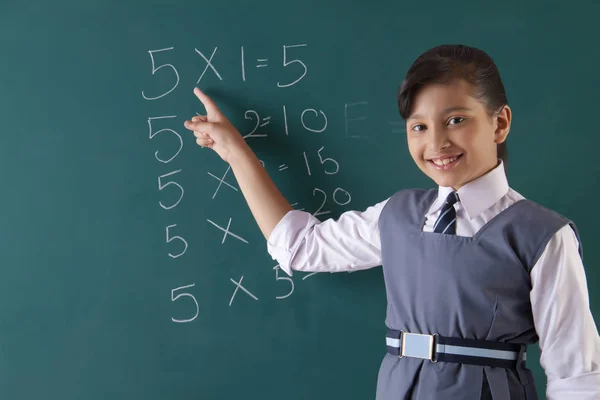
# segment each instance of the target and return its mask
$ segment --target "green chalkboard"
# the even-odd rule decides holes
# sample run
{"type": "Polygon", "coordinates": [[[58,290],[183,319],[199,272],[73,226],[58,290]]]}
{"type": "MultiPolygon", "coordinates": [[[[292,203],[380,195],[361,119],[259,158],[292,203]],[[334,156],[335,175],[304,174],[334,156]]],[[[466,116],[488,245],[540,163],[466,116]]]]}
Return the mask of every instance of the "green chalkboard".
{"type": "MultiPolygon", "coordinates": [[[[380,267],[360,273],[284,275],[267,253],[266,245],[226,164],[210,150],[198,148],[182,121],[204,110],[191,91],[197,85],[206,91],[247,138],[281,191],[294,206],[333,219],[345,210],[366,208],[404,187],[433,187],[410,160],[396,103],[396,91],[409,65],[422,51],[441,43],[463,43],[483,48],[495,59],[501,71],[515,118],[509,138],[509,182],[518,192],[573,219],[581,232],[592,311],[600,319],[600,261],[598,217],[591,208],[600,195],[597,125],[600,3],[524,2],[293,1],[28,1],[8,0],[0,6],[1,81],[0,198],[0,398],[11,399],[374,399],[377,370],[385,351],[385,294],[380,267]]],[[[542,395],[546,381],[534,348],[531,363],[542,395]]]]}

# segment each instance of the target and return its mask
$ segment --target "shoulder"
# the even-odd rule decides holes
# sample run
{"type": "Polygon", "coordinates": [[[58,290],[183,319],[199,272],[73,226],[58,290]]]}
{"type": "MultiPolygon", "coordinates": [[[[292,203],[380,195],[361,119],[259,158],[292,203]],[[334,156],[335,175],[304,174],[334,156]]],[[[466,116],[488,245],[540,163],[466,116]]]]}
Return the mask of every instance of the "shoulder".
{"type": "Polygon", "coordinates": [[[513,204],[519,208],[521,212],[519,218],[524,217],[528,224],[534,221],[538,221],[545,223],[557,224],[559,228],[565,225],[573,223],[572,221],[559,213],[535,201],[526,198],[518,192],[511,188],[509,190],[503,199],[508,204],[513,204]]]}
{"type": "MultiPolygon", "coordinates": [[[[512,244],[517,247],[527,247],[531,246],[527,264],[531,267],[535,264],[548,245],[557,241],[561,242],[561,238],[579,245],[579,237],[577,229],[573,221],[561,214],[533,200],[527,199],[515,192],[507,194],[514,196],[513,212],[509,213],[510,219],[506,232],[522,239],[512,244]]],[[[581,246],[574,246],[579,247],[580,257],[581,255],[581,246]]]]}
{"type": "Polygon", "coordinates": [[[570,224],[562,227],[554,234],[546,246],[545,253],[554,253],[555,259],[560,256],[561,253],[566,252],[577,254],[582,258],[582,254],[580,240],[574,227],[575,226],[570,224]]]}

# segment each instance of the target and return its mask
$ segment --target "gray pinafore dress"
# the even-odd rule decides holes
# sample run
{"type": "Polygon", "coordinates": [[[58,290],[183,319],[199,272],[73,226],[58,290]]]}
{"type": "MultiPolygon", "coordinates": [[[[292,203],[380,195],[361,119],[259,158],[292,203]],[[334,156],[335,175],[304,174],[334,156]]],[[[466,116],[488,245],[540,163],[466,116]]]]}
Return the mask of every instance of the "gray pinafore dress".
{"type": "MultiPolygon", "coordinates": [[[[553,235],[568,223],[577,232],[571,221],[529,200],[518,201],[493,218],[472,237],[467,237],[422,231],[426,213],[437,196],[437,189],[426,190],[412,189],[398,192],[392,196],[383,209],[379,221],[383,270],[386,288],[387,304],[386,324],[388,329],[458,338],[483,340],[526,345],[536,343],[538,338],[534,325],[530,300],[531,283],[530,272],[553,235]]],[[[485,397],[495,400],[536,400],[537,396],[533,376],[521,361],[514,369],[425,360],[394,355],[387,352],[382,362],[377,381],[377,400],[473,400],[485,397]],[[489,385],[489,393],[482,396],[482,385],[489,385]]]]}

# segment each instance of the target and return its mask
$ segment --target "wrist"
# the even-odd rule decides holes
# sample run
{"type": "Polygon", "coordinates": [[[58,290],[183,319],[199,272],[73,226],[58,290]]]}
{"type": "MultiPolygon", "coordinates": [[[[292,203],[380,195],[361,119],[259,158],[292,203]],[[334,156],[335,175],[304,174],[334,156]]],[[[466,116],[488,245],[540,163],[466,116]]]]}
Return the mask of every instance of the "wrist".
{"type": "Polygon", "coordinates": [[[230,151],[228,162],[232,168],[236,167],[240,164],[247,162],[253,158],[257,158],[256,157],[252,150],[244,140],[240,144],[232,148],[231,153],[230,151]]]}

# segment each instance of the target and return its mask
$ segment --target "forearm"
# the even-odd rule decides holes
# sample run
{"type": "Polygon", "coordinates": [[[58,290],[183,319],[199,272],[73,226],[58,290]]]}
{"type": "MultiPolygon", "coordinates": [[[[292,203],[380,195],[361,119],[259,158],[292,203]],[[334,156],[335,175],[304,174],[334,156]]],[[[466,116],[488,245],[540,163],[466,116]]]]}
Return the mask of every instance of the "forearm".
{"type": "Polygon", "coordinates": [[[230,163],[233,172],[248,205],[261,231],[267,240],[275,227],[279,222],[292,208],[291,206],[278,189],[252,150],[248,146],[238,148],[233,152],[230,163]]]}

